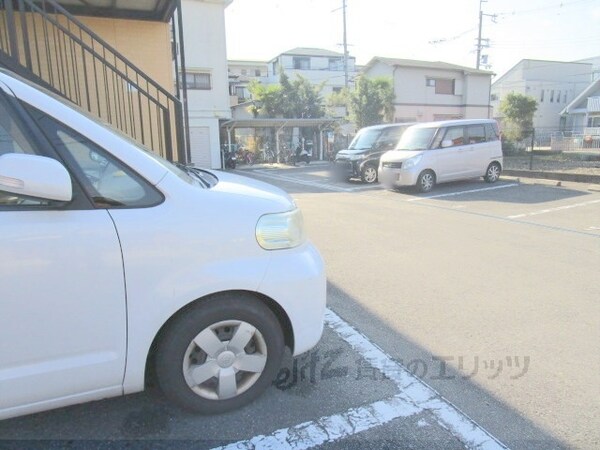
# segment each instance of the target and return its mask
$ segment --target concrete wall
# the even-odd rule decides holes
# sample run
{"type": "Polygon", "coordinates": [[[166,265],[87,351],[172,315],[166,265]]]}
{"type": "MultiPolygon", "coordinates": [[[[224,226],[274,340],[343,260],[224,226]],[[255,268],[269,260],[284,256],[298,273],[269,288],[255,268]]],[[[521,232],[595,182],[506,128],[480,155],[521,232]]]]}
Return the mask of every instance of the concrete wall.
{"type": "Polygon", "coordinates": [[[191,153],[198,156],[191,161],[201,166],[215,168],[221,167],[220,160],[219,121],[231,118],[228,71],[227,65],[224,8],[231,2],[226,0],[220,1],[211,1],[183,0],[182,5],[186,63],[187,71],[191,73],[209,73],[211,77],[212,88],[208,90],[188,90],[188,105],[190,124],[190,128],[208,128],[209,140],[197,139],[191,139],[192,143],[191,153]]]}
{"type": "Polygon", "coordinates": [[[169,24],[160,22],[84,17],[77,18],[127,58],[171,94],[175,92],[171,53],[171,40],[169,24]]]}

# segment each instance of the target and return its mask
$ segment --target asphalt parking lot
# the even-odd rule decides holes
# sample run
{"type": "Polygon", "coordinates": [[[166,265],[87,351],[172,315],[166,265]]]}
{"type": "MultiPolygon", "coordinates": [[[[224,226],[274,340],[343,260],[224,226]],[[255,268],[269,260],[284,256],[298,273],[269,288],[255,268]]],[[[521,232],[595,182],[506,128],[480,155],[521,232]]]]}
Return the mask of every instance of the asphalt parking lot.
{"type": "Polygon", "coordinates": [[[425,449],[480,448],[597,448],[600,444],[599,384],[600,289],[595,281],[600,265],[600,187],[577,183],[564,183],[504,177],[493,186],[478,180],[442,185],[427,195],[332,180],[326,164],[297,167],[258,167],[237,172],[278,185],[290,193],[302,209],[310,238],[317,244],[327,262],[329,308],[324,336],[317,349],[295,360],[288,357],[271,388],[260,399],[242,410],[218,416],[198,417],[168,405],[155,388],[140,394],[62,409],[0,422],[0,448],[342,448],[402,448],[425,449]]]}

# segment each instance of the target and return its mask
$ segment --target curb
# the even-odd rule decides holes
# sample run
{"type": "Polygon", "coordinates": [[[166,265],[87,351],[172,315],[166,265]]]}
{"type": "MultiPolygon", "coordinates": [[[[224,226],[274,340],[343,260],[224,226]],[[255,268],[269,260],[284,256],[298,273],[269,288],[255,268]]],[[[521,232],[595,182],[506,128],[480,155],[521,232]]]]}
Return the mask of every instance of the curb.
{"type": "Polygon", "coordinates": [[[585,183],[600,184],[600,175],[577,174],[560,172],[551,172],[527,170],[506,169],[502,171],[503,175],[530,178],[536,178],[563,181],[578,182],[585,183]]]}

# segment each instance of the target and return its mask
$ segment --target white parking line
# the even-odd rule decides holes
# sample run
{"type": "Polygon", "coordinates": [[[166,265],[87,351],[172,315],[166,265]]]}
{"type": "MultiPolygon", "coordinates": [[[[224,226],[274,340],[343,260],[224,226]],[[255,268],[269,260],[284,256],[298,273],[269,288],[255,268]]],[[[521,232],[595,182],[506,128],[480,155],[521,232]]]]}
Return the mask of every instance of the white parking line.
{"type": "Polygon", "coordinates": [[[462,191],[455,192],[442,194],[423,197],[418,197],[405,200],[410,202],[417,201],[446,197],[462,195],[462,194],[475,193],[489,191],[501,189],[518,186],[520,185],[517,183],[508,184],[484,188],[462,191]]]}
{"type": "Polygon", "coordinates": [[[393,397],[364,406],[350,409],[342,413],[324,417],[288,428],[278,430],[268,435],[259,435],[245,441],[241,441],[219,448],[220,450],[259,449],[270,450],[283,449],[296,450],[312,448],[329,442],[333,442],[382,425],[400,417],[407,417],[427,411],[436,417],[437,421],[443,428],[448,430],[468,448],[486,450],[506,449],[507,447],[481,427],[438,393],[395,361],[377,346],[330,310],[326,310],[325,323],[376,369],[380,371],[396,384],[400,392],[393,397]]]}
{"type": "Polygon", "coordinates": [[[353,192],[376,188],[380,187],[377,185],[370,185],[348,188],[341,187],[333,184],[316,182],[316,181],[305,180],[289,176],[278,174],[269,173],[268,171],[260,170],[254,170],[253,173],[256,173],[263,177],[281,181],[285,181],[303,185],[311,187],[315,187],[336,192],[353,192]]]}
{"type": "Polygon", "coordinates": [[[523,214],[509,216],[506,218],[513,219],[535,216],[565,210],[592,205],[593,204],[600,203],[600,200],[593,200],[591,201],[578,203],[552,208],[545,209],[523,214]]]}

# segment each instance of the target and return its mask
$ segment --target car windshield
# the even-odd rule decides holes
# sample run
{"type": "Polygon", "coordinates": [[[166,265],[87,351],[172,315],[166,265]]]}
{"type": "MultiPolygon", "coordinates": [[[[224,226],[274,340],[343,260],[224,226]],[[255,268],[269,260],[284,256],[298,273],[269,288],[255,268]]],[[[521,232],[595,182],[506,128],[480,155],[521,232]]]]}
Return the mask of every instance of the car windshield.
{"type": "Polygon", "coordinates": [[[436,130],[436,128],[409,128],[403,135],[395,149],[397,151],[407,151],[424,150],[428,149],[430,145],[436,130]]]}
{"type": "Polygon", "coordinates": [[[357,150],[370,149],[374,147],[374,145],[382,134],[382,129],[365,129],[360,131],[359,131],[350,144],[348,148],[350,150],[357,150]]]}
{"type": "MultiPolygon", "coordinates": [[[[73,103],[60,96],[17,75],[10,73],[10,76],[17,79],[22,82],[31,86],[93,121],[110,132],[117,135],[133,145],[162,165],[168,170],[176,175],[181,179],[187,182],[204,188],[208,188],[212,187],[218,183],[218,178],[208,172],[203,170],[182,165],[183,164],[173,163],[156,154],[150,149],[127,134],[73,103]]],[[[8,73],[4,70],[3,73],[8,73]]]]}

